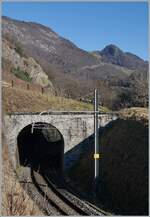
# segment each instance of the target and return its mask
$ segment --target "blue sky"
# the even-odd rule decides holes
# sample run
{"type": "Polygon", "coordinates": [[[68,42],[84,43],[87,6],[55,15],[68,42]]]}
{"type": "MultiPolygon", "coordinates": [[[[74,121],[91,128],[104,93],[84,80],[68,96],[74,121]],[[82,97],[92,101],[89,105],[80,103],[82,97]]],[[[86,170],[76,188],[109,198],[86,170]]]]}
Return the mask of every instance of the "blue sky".
{"type": "Polygon", "coordinates": [[[9,17],[20,20],[29,21],[34,21],[43,24],[52,28],[56,32],[60,35],[72,41],[79,47],[86,50],[90,51],[95,50],[99,50],[103,49],[106,45],[110,44],[114,44],[116,45],[125,51],[128,51],[138,55],[144,59],[148,59],[148,2],[106,2],[92,2],[87,3],[75,2],[76,3],[70,2],[63,3],[57,2],[2,2],[2,14],[9,17]]]}

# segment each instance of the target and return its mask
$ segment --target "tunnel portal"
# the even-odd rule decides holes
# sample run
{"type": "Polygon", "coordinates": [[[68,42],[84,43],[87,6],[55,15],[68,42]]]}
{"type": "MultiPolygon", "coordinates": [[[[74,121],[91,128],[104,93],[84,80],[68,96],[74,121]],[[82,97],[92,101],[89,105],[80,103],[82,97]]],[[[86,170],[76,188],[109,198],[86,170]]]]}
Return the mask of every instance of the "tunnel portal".
{"type": "Polygon", "coordinates": [[[20,165],[35,168],[33,169],[42,171],[47,170],[54,170],[58,172],[62,172],[63,170],[64,147],[64,140],[62,135],[57,128],[47,123],[42,123],[40,122],[35,124],[36,128],[35,126],[32,133],[32,124],[29,125],[22,129],[17,138],[18,151],[19,157],[19,161],[20,165]]]}

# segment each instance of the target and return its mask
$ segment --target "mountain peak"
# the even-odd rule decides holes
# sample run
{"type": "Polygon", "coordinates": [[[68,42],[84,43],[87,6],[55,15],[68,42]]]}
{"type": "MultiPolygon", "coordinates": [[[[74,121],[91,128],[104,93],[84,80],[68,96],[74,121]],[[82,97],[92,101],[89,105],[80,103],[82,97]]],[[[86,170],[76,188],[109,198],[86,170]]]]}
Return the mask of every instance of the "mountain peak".
{"type": "Polygon", "coordinates": [[[120,48],[113,44],[109,44],[111,45],[107,45],[101,52],[102,57],[103,55],[116,56],[116,57],[124,52],[120,49],[120,48]]]}
{"type": "Polygon", "coordinates": [[[134,70],[138,68],[140,69],[143,68],[147,70],[147,66],[148,64],[146,63],[139,57],[134,54],[127,52],[122,51],[120,48],[113,44],[107,45],[104,49],[97,53],[102,57],[102,61],[113,64],[117,65],[130,69],[134,70]]]}

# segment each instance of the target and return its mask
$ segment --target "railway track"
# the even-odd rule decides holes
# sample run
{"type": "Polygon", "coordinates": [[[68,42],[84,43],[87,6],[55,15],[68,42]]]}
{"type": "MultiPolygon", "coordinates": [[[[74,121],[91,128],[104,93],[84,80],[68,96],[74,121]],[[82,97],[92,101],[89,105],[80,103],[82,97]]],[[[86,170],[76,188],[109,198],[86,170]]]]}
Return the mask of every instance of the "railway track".
{"type": "MultiPolygon", "coordinates": [[[[40,178],[40,183],[37,179],[37,174],[35,174],[34,170],[31,169],[31,178],[33,183],[38,191],[42,196],[54,209],[55,210],[57,210],[58,214],[63,215],[65,215],[66,217],[67,213],[68,212],[66,212],[62,209],[61,208],[58,204],[57,206],[57,203],[52,199],[51,198],[50,192],[47,191],[47,187],[46,183],[42,182],[41,184],[41,180],[40,178]]],[[[46,210],[47,214],[49,214],[48,210],[46,210]]]]}
{"type": "MultiPolygon", "coordinates": [[[[85,198],[85,196],[81,195],[81,193],[71,185],[70,181],[66,180],[65,179],[65,184],[67,191],[74,195],[78,198],[80,197],[84,197],[85,198]]],[[[109,216],[114,215],[114,214],[104,210],[105,209],[101,206],[103,205],[100,205],[101,207],[102,208],[98,207],[92,203],[86,200],[85,201],[85,203],[89,206],[95,210],[93,211],[97,211],[103,215],[105,215],[109,216]]]]}
{"type": "Polygon", "coordinates": [[[48,184],[51,183],[59,188],[59,193],[61,192],[62,195],[69,201],[71,201],[77,205],[75,206],[79,206],[79,209],[82,209],[85,213],[85,209],[88,216],[89,215],[94,215],[98,216],[105,215],[111,215],[110,213],[106,212],[103,210],[95,206],[87,201],[78,198],[81,198],[80,195],[75,193],[75,189],[70,188],[72,187],[63,179],[62,181],[60,178],[57,178],[57,174],[56,173],[54,174],[51,172],[47,172],[49,173],[44,173],[43,178],[44,176],[44,178],[48,184]]]}
{"type": "Polygon", "coordinates": [[[84,216],[93,215],[105,215],[101,213],[98,213],[96,210],[95,213],[92,209],[90,210],[87,205],[86,205],[79,200],[75,199],[75,198],[73,195],[66,191],[65,192],[63,184],[60,180],[60,184],[59,187],[54,184],[53,179],[49,179],[51,178],[45,174],[41,174],[31,169],[31,178],[33,183],[38,191],[52,207],[56,211],[58,215],[80,215],[84,216]]]}

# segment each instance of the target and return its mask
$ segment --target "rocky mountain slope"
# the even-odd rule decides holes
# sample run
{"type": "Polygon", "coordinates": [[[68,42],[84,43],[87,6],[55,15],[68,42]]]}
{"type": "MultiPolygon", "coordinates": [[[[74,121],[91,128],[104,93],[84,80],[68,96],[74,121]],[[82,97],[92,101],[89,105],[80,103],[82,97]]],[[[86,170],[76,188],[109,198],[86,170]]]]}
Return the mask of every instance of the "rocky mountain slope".
{"type": "Polygon", "coordinates": [[[49,79],[48,78],[47,74],[45,73],[41,67],[32,57],[28,57],[23,54],[20,47],[17,45],[16,47],[15,44],[10,44],[10,42],[4,39],[3,38],[2,45],[3,61],[8,64],[9,64],[10,70],[11,73],[15,75],[19,78],[26,81],[35,83],[41,85],[42,87],[53,88],[53,86],[49,79]]]}
{"type": "Polygon", "coordinates": [[[76,68],[81,67],[88,65],[98,64],[98,60],[87,52],[80,49],[68,40],[61,37],[56,33],[50,29],[40,24],[29,22],[22,22],[14,20],[4,17],[2,21],[2,29],[4,35],[8,34],[12,38],[13,38],[21,43],[24,49],[29,55],[34,56],[46,69],[46,66],[53,65],[53,67],[64,72],[68,72],[76,70],[76,68]]]}
{"type": "Polygon", "coordinates": [[[90,94],[93,88],[99,88],[101,92],[100,101],[101,99],[102,104],[114,109],[124,106],[137,105],[144,105],[147,103],[147,85],[147,73],[148,63],[136,56],[122,51],[114,45],[109,45],[101,51],[88,52],[79,48],[70,41],[61,37],[51,29],[40,24],[14,20],[7,17],[2,17],[2,37],[11,43],[14,42],[20,46],[24,54],[28,57],[32,57],[41,67],[48,77],[49,81],[52,81],[54,87],[61,95],[68,96],[68,95],[73,98],[81,99],[87,98],[88,94],[90,94]],[[139,74],[142,78],[140,82],[145,84],[145,91],[142,97],[146,98],[145,102],[133,102],[132,95],[137,95],[137,93],[133,93],[133,84],[139,74]]]}
{"type": "Polygon", "coordinates": [[[100,56],[101,60],[106,63],[111,63],[117,65],[133,70],[137,70],[137,69],[145,71],[148,70],[148,62],[146,61],[144,61],[139,57],[133,54],[128,52],[124,52],[119,48],[116,46],[112,44],[107,46],[101,51],[96,51],[92,52],[94,53],[98,56],[100,56]]]}

